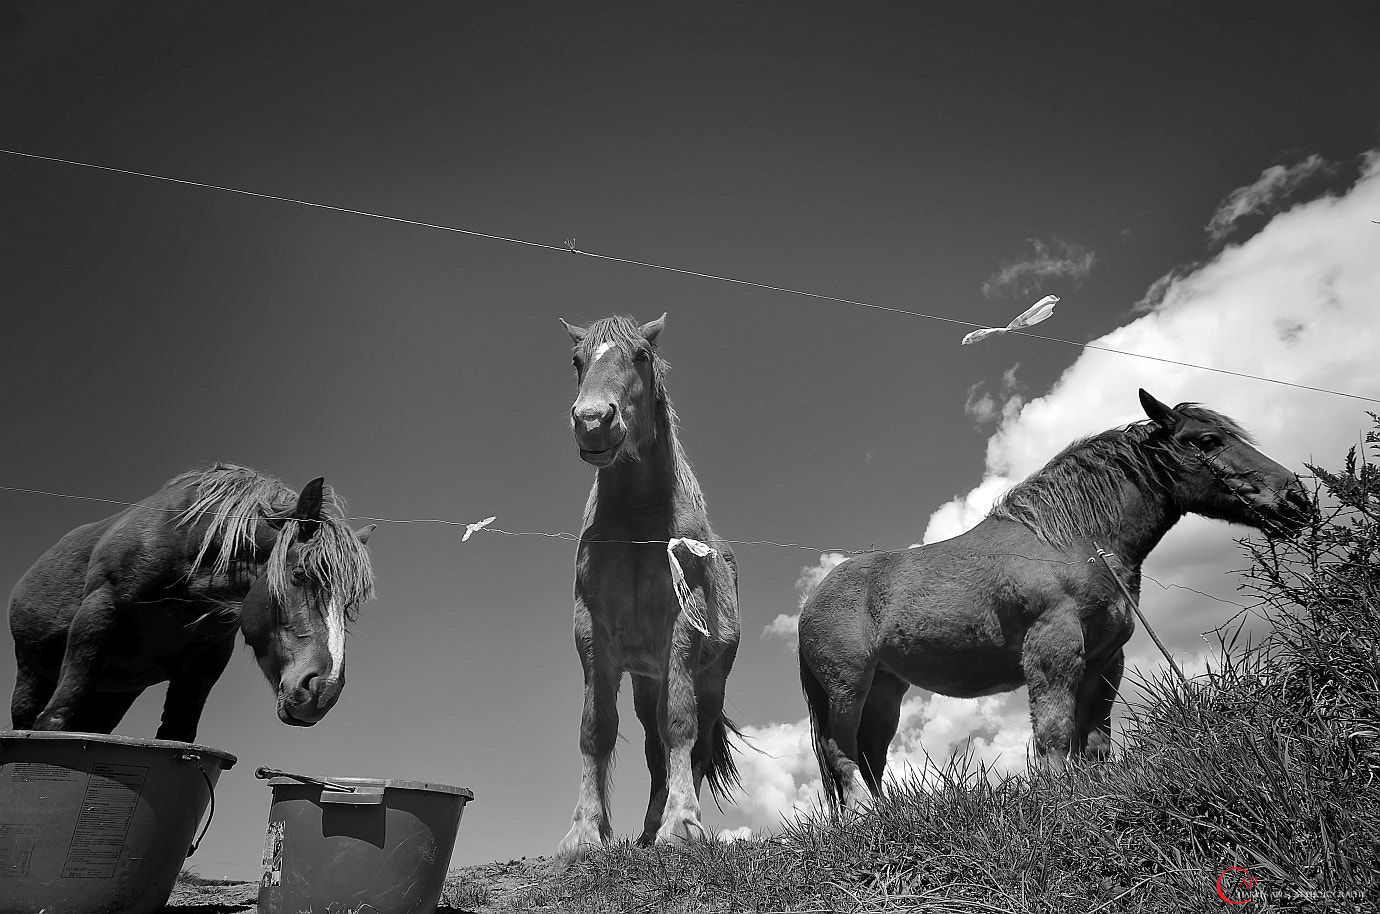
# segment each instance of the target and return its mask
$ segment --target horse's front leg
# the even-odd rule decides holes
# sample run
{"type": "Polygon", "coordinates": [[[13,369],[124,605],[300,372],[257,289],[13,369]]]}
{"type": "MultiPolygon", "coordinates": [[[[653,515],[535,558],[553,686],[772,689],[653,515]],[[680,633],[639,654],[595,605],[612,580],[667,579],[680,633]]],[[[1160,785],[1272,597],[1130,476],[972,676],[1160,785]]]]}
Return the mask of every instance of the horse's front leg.
{"type": "Polygon", "coordinates": [[[58,684],[33,726],[35,730],[66,731],[73,729],[87,698],[95,688],[105,664],[109,641],[116,628],[116,614],[111,586],[105,583],[85,596],[69,627],[58,684]]]}
{"type": "Polygon", "coordinates": [[[1085,672],[1084,634],[1075,605],[1071,601],[1049,609],[1035,621],[1027,633],[1023,643],[1022,665],[1028,689],[1034,743],[1037,756],[1054,771],[1062,771],[1071,752],[1077,748],[1077,694],[1085,672]]]}
{"type": "Polygon", "coordinates": [[[191,742],[195,739],[198,727],[209,693],[222,674],[234,651],[235,641],[233,633],[209,648],[192,656],[186,664],[181,674],[171,680],[165,697],[160,725],[156,734],[158,739],[191,742]]]}
{"type": "Polygon", "coordinates": [[[1124,668],[1124,648],[1118,648],[1102,668],[1095,672],[1090,670],[1086,675],[1078,696],[1078,740],[1083,755],[1088,758],[1100,760],[1109,757],[1111,750],[1112,714],[1124,668]]]}
{"type": "Polygon", "coordinates": [[[662,682],[657,678],[634,675],[632,679],[635,711],[644,729],[645,755],[650,776],[650,793],[648,806],[644,819],[644,829],[637,843],[644,846],[653,843],[660,828],[667,799],[667,769],[665,749],[659,719],[661,704],[662,682]]]}
{"type": "Polygon", "coordinates": [[[667,771],[666,803],[656,838],[657,843],[707,838],[701,822],[698,789],[702,773],[694,770],[692,755],[697,741],[699,709],[695,685],[701,643],[699,635],[682,618],[675,625],[667,668],[667,678],[662,693],[660,716],[662,741],[666,751],[667,771]]]}
{"type": "Polygon", "coordinates": [[[559,845],[556,853],[559,864],[568,865],[579,859],[592,847],[600,845],[611,836],[609,809],[609,774],[618,731],[617,694],[622,673],[611,653],[596,634],[587,611],[577,604],[576,641],[580,653],[584,676],[584,701],[580,732],[582,767],[577,803],[572,818],[572,826],[559,845]]]}

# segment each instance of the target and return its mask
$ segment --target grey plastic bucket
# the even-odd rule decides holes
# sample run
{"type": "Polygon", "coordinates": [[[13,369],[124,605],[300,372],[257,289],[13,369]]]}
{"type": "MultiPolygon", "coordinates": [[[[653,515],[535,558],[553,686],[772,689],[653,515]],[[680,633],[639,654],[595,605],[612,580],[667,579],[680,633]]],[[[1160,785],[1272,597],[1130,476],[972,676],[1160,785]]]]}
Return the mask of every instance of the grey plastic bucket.
{"type": "Polygon", "coordinates": [[[405,780],[358,778],[306,778],[290,775],[269,779],[272,794],[258,903],[259,914],[364,910],[370,914],[431,914],[437,908],[465,804],[473,799],[472,791],[440,784],[405,780]]]}
{"type": "Polygon", "coordinates": [[[209,747],[176,741],[150,740],[90,733],[0,730],[0,914],[150,914],[165,907],[221,771],[235,765],[236,757],[209,747]]]}

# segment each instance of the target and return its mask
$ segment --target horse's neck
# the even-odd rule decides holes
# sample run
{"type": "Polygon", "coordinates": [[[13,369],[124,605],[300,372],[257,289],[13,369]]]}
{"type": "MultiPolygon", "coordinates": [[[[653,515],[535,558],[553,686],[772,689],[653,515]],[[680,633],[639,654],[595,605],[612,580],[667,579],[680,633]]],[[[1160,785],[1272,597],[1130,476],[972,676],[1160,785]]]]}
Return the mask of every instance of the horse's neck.
{"type": "Polygon", "coordinates": [[[618,523],[645,524],[667,529],[676,526],[676,521],[686,504],[693,500],[693,493],[687,492],[686,458],[672,429],[659,427],[657,438],[643,453],[639,461],[621,460],[598,471],[593,499],[594,515],[608,518],[618,523]]]}
{"type": "Polygon", "coordinates": [[[1129,482],[1124,486],[1123,507],[1119,523],[1110,530],[1104,531],[1101,539],[1095,539],[1097,545],[1114,553],[1123,564],[1129,567],[1138,568],[1163,537],[1184,514],[1174,505],[1166,492],[1146,493],[1129,482]]]}

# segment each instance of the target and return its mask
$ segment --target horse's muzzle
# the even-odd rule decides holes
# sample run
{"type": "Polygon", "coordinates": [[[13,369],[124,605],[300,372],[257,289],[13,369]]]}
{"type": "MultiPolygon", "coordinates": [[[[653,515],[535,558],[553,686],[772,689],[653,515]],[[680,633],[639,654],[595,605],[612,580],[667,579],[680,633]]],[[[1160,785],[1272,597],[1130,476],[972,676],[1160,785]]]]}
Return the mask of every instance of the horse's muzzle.
{"type": "Polygon", "coordinates": [[[1267,535],[1289,537],[1297,534],[1315,521],[1318,509],[1301,484],[1296,481],[1284,489],[1281,499],[1275,504],[1272,512],[1275,530],[1266,530],[1267,535]]]}
{"type": "Polygon", "coordinates": [[[278,703],[278,715],[281,722],[292,726],[309,727],[320,721],[336,703],[343,687],[343,680],[330,681],[317,677],[312,677],[307,683],[280,695],[278,703]]]}
{"type": "Polygon", "coordinates": [[[581,446],[579,451],[581,460],[597,468],[602,468],[610,465],[616,460],[622,444],[621,438],[610,446],[601,450],[592,450],[581,446]]]}

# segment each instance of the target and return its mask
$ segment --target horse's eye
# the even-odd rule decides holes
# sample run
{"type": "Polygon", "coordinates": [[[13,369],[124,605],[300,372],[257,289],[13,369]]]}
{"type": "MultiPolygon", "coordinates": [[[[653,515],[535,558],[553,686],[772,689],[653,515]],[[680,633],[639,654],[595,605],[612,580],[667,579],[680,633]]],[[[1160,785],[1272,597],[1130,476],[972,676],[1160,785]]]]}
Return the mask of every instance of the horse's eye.
{"type": "Polygon", "coordinates": [[[307,585],[308,581],[308,577],[302,569],[298,568],[294,568],[291,573],[291,578],[294,586],[303,587],[307,585]]]}
{"type": "Polygon", "coordinates": [[[1201,450],[1206,452],[1216,450],[1222,446],[1223,442],[1221,438],[1212,434],[1205,434],[1197,439],[1194,443],[1201,450]]]}
{"type": "Polygon", "coordinates": [[[636,362],[643,363],[648,362],[650,358],[650,353],[644,349],[639,349],[635,351],[634,359],[636,362]]]}

